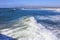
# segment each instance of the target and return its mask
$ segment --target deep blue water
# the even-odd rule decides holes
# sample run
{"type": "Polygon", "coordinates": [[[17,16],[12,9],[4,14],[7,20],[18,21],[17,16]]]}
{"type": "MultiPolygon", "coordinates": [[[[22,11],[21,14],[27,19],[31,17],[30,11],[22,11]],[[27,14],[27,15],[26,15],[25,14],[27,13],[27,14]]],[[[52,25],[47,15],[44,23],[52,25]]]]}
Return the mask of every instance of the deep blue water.
{"type": "Polygon", "coordinates": [[[5,35],[1,34],[0,35],[0,40],[16,40],[16,39],[5,35]]]}
{"type": "Polygon", "coordinates": [[[10,9],[6,8],[8,9],[3,8],[5,9],[0,9],[0,23],[5,22],[6,22],[19,18],[23,16],[39,16],[37,15],[43,16],[56,15],[60,15],[60,13],[57,12],[57,13],[50,10],[19,10],[21,9],[13,10],[12,8],[10,9]]]}

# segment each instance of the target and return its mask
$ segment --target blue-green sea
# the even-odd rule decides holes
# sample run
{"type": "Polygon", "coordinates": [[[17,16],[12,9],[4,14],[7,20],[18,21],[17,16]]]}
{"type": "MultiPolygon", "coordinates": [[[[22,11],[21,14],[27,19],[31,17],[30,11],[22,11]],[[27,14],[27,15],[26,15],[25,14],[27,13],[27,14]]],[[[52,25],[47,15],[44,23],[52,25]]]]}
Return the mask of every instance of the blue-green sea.
{"type": "MultiPolygon", "coordinates": [[[[16,19],[16,21],[20,19],[21,20],[20,18],[26,17],[34,17],[34,19],[35,19],[37,23],[41,24],[43,27],[51,32],[52,32],[53,35],[56,36],[57,39],[55,40],[59,39],[57,40],[60,40],[60,12],[58,12],[54,10],[35,10],[37,9],[34,10],[30,9],[32,10],[27,9],[27,10],[16,9],[12,8],[0,8],[0,29],[3,30],[1,29],[6,29],[7,27],[7,29],[11,28],[11,30],[13,26],[10,26],[14,24],[11,24],[15,22],[16,19]],[[5,26],[2,26],[3,25],[5,26]]],[[[8,38],[1,37],[0,35],[1,38],[0,39],[3,40],[7,39],[8,38]],[[4,38],[5,39],[3,39],[3,38],[4,38]]],[[[46,36],[45,40],[47,40],[47,36],[46,36]]],[[[38,40],[44,40],[42,38],[38,40]]],[[[14,40],[16,39],[17,40],[19,39],[15,38],[14,40]]],[[[53,40],[55,39],[51,39],[49,40],[53,40]]],[[[13,39],[8,39],[10,40],[11,40],[13,39]]],[[[3,35],[5,35],[4,33],[3,35]]],[[[48,34],[44,34],[46,35],[48,34]]],[[[6,36],[8,36],[7,34],[6,36]]],[[[11,38],[13,38],[12,36],[11,38]]],[[[33,18],[31,18],[31,19],[32,19],[33,18]]],[[[20,22],[21,22],[21,21],[20,20],[20,22]]],[[[29,23],[30,23],[30,22],[29,21],[29,23]]],[[[18,31],[17,30],[17,32],[18,32],[18,31]]],[[[2,34],[2,33],[1,32],[1,34],[2,34]]],[[[51,36],[52,38],[52,35],[51,36]]],[[[10,36],[9,35],[9,37],[10,37],[10,36]]],[[[40,37],[41,37],[41,36],[40,35],[40,37]]]]}

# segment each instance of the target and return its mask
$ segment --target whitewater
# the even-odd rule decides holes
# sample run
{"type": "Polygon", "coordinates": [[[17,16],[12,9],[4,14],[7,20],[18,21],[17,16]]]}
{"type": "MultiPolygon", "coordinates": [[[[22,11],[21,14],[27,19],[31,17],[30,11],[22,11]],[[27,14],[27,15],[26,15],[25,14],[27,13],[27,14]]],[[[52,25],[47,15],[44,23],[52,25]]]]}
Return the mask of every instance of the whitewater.
{"type": "MultiPolygon", "coordinates": [[[[57,9],[56,10],[54,9],[54,10],[51,10],[49,9],[49,10],[44,10],[44,9],[43,10],[32,10],[30,9],[28,10],[27,9],[25,10],[23,9],[24,10],[16,9],[16,10],[14,9],[13,11],[12,9],[0,9],[0,18],[2,19],[0,20],[0,34],[16,39],[15,40],[60,40],[60,10],[57,9]],[[3,12],[4,11],[4,12],[3,12]]],[[[3,38],[1,39],[1,36],[0,36],[0,40],[3,40],[3,38]]],[[[7,40],[12,40],[7,38],[7,40]]],[[[5,40],[5,39],[4,39],[5,40]]]]}
{"type": "MultiPolygon", "coordinates": [[[[14,21],[13,19],[14,22],[8,23],[10,24],[7,24],[9,27],[9,28],[2,29],[1,32],[2,34],[7,35],[11,37],[18,39],[16,40],[60,40],[60,39],[58,39],[54,33],[52,32],[50,32],[52,31],[46,28],[44,28],[46,27],[36,21],[35,17],[31,16],[32,17],[26,16],[20,18],[19,19],[14,21]]],[[[6,27],[6,23],[5,25],[6,27]]]]}

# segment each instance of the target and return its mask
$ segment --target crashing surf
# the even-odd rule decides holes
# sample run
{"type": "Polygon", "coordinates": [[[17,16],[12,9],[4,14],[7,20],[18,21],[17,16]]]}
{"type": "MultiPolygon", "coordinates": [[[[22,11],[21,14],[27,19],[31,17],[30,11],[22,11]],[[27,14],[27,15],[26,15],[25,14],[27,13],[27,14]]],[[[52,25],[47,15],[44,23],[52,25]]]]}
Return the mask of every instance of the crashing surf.
{"type": "Polygon", "coordinates": [[[55,35],[55,34],[43,26],[42,24],[38,23],[37,22],[35,18],[33,17],[23,16],[25,17],[20,18],[12,23],[6,24],[10,27],[9,28],[3,29],[1,31],[2,34],[7,35],[11,37],[13,37],[17,39],[18,40],[59,40],[55,35]]]}

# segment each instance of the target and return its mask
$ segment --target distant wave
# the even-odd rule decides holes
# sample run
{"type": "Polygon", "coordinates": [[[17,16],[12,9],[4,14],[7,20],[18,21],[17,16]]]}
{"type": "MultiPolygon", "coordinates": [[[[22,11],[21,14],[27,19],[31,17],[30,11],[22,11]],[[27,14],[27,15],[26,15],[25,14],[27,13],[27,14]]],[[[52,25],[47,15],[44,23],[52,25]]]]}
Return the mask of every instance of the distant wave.
{"type": "Polygon", "coordinates": [[[60,15],[58,15],[50,16],[52,15],[48,16],[38,16],[40,15],[36,16],[37,20],[47,20],[56,21],[54,22],[59,21],[60,21],[60,15]]]}
{"type": "Polygon", "coordinates": [[[54,12],[59,12],[60,14],[60,9],[56,9],[58,10],[54,10],[54,12]]]}

